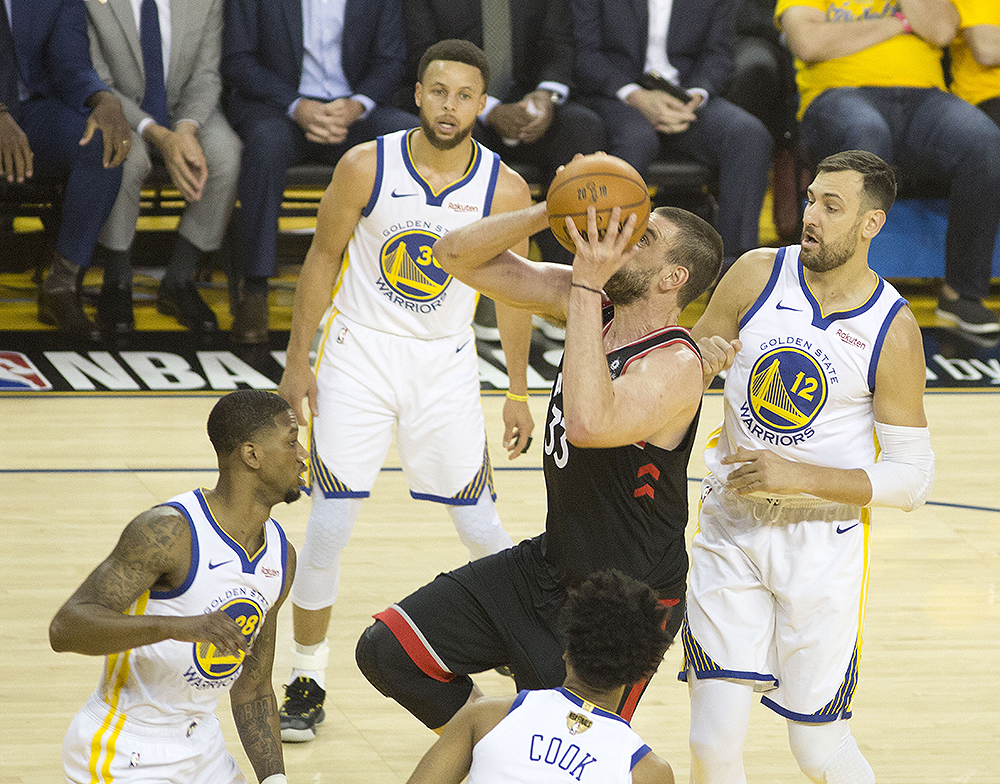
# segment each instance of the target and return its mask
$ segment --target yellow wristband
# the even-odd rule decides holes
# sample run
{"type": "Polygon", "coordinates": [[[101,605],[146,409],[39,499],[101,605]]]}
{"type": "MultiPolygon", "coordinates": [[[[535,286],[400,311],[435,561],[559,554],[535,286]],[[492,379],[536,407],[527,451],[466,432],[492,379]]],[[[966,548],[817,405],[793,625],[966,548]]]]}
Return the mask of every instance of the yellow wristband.
{"type": "Polygon", "coordinates": [[[518,395],[507,391],[506,394],[507,399],[512,400],[518,402],[527,402],[529,398],[528,394],[522,395],[518,395]]]}

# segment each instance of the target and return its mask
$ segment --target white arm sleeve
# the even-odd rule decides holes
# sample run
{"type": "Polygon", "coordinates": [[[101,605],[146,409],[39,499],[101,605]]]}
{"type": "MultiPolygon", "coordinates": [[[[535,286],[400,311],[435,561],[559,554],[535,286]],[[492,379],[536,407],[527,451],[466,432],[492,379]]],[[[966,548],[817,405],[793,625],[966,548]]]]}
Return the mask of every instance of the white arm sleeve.
{"type": "Polygon", "coordinates": [[[930,445],[929,429],[925,427],[896,426],[875,422],[875,430],[881,449],[881,459],[873,465],[864,467],[872,486],[872,497],[870,505],[897,508],[911,512],[923,505],[930,493],[934,478],[934,454],[930,445]]]}

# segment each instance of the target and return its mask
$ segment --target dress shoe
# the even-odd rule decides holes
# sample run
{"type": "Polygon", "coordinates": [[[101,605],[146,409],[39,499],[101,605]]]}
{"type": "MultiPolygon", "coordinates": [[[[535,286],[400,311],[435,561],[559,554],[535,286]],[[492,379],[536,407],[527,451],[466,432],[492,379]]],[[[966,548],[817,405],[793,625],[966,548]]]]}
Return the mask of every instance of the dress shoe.
{"type": "Polygon", "coordinates": [[[188,280],[177,286],[161,283],[158,291],[156,306],[158,312],[175,317],[181,325],[195,332],[209,335],[219,330],[216,315],[201,297],[193,281],[188,280]]]}
{"type": "Polygon", "coordinates": [[[269,339],[268,312],[268,302],[266,292],[253,292],[244,294],[243,298],[237,307],[231,331],[231,340],[238,344],[260,344],[267,343],[269,339]]]}
{"type": "Polygon", "coordinates": [[[43,324],[56,326],[61,333],[88,343],[100,343],[101,333],[97,325],[87,317],[81,302],[79,287],[61,280],[53,284],[51,275],[38,288],[38,319],[43,324]]]}
{"type": "Polygon", "coordinates": [[[135,329],[132,294],[131,289],[114,286],[102,286],[97,305],[97,322],[105,334],[117,338],[127,337],[133,333],[135,329]]]}

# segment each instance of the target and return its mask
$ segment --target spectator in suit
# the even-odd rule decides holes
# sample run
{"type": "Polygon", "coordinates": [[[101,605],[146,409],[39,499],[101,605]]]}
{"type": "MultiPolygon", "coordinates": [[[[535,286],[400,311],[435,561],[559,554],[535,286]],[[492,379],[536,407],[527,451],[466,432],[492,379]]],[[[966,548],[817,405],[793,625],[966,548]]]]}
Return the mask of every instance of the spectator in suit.
{"type": "Polygon", "coordinates": [[[1000,332],[1000,321],[981,301],[989,290],[991,266],[1000,217],[1000,130],[980,111],[946,91],[941,64],[942,49],[955,39],[959,22],[958,11],[949,0],[901,0],[894,4],[876,0],[778,0],[775,15],[796,60],[798,86],[801,98],[800,126],[804,142],[814,161],[850,148],[872,152],[887,162],[949,182],[950,189],[944,282],[938,298],[937,315],[970,332],[981,335],[1000,332]]]}
{"type": "Polygon", "coordinates": [[[10,183],[21,183],[34,176],[66,178],[65,194],[55,251],[46,277],[38,292],[38,317],[42,323],[54,325],[64,334],[92,343],[100,341],[100,331],[85,313],[80,298],[80,283],[92,257],[98,234],[116,199],[122,176],[120,168],[131,145],[131,133],[120,103],[95,73],[89,56],[84,5],[76,0],[0,0],[0,174],[10,183]]]}
{"type": "Polygon", "coordinates": [[[222,115],[220,63],[223,0],[110,0],[106,3],[87,2],[91,56],[98,73],[120,98],[132,131],[132,149],[123,167],[123,182],[114,208],[99,238],[98,254],[104,258],[105,275],[98,306],[98,321],[104,331],[121,338],[134,330],[131,286],[132,278],[130,254],[140,210],[140,191],[155,159],[162,161],[187,204],[179,225],[178,236],[157,294],[157,311],[175,317],[184,327],[208,335],[218,330],[216,316],[200,296],[192,279],[204,253],[219,250],[235,197],[241,142],[222,115]]]}
{"type": "MultiPolygon", "coordinates": [[[[506,163],[530,163],[540,168],[544,187],[548,185],[559,166],[568,162],[577,153],[589,154],[604,148],[605,138],[601,118],[569,97],[574,63],[574,46],[567,0],[406,0],[403,7],[406,35],[410,53],[407,85],[416,81],[416,65],[423,50],[440,39],[466,39],[485,50],[491,73],[486,106],[472,135],[489,148],[498,151],[506,163]]],[[[536,236],[544,259],[570,264],[573,255],[560,246],[548,230],[536,236]]]]}
{"type": "Polygon", "coordinates": [[[643,173],[659,153],[685,153],[718,169],[720,196],[718,230],[724,241],[727,268],[741,253],[756,247],[759,241],[759,218],[767,185],[772,153],[772,138],[759,119],[720,96],[732,75],[734,0],[572,0],[573,20],[577,44],[575,79],[582,93],[581,100],[603,118],[609,139],[608,152],[623,158],[643,173]]]}
{"type": "Polygon", "coordinates": [[[1000,127],[1000,5],[994,0],[955,0],[960,16],[959,36],[950,44],[952,79],[951,92],[979,107],[1000,127]]]}
{"type": "Polygon", "coordinates": [[[275,273],[278,219],[288,166],[311,160],[334,165],[348,148],[384,134],[419,125],[417,117],[392,106],[405,66],[406,46],[403,35],[400,0],[312,0],[281,2],[270,0],[226,0],[221,76],[231,90],[227,115],[243,142],[238,194],[241,205],[239,228],[239,263],[243,290],[235,311],[231,337],[238,345],[268,342],[267,279],[275,273]]]}

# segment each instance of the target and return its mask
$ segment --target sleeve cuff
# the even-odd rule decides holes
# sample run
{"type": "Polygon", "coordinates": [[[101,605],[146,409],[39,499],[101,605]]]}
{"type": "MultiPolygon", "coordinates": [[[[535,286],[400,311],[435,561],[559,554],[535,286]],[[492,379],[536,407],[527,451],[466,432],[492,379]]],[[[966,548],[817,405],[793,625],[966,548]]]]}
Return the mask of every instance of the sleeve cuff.
{"type": "Polygon", "coordinates": [[[696,87],[687,89],[686,92],[691,96],[700,96],[702,100],[699,106],[703,106],[709,102],[709,95],[708,91],[702,88],[696,87]]]}
{"type": "Polygon", "coordinates": [[[144,138],[143,134],[146,128],[150,125],[154,123],[154,119],[147,117],[140,121],[136,129],[139,136],[144,138]]]}
{"type": "Polygon", "coordinates": [[[538,84],[537,89],[550,91],[557,96],[555,103],[560,106],[568,100],[569,88],[564,84],[552,81],[543,81],[538,84]]]}
{"type": "Polygon", "coordinates": [[[495,107],[501,103],[501,100],[487,94],[485,107],[483,111],[478,117],[485,123],[486,118],[495,107]]]}
{"type": "Polygon", "coordinates": [[[353,101],[354,100],[360,103],[364,106],[364,111],[359,119],[365,119],[376,106],[375,102],[367,96],[359,94],[357,94],[350,96],[353,101]]]}
{"type": "Polygon", "coordinates": [[[617,91],[616,95],[620,101],[625,102],[628,96],[640,88],[639,84],[633,83],[628,83],[617,91]]]}

